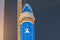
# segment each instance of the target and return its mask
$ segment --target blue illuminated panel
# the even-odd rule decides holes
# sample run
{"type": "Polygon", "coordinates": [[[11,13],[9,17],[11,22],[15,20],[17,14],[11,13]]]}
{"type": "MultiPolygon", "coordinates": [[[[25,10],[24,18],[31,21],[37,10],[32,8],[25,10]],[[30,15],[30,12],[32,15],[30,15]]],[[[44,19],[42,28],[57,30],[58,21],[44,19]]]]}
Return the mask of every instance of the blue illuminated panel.
{"type": "Polygon", "coordinates": [[[20,40],[34,40],[35,39],[34,36],[34,24],[33,24],[30,22],[26,22],[22,23],[22,25],[20,27],[20,40]]]}
{"type": "Polygon", "coordinates": [[[23,7],[22,12],[22,13],[27,12],[31,12],[29,13],[33,15],[33,13],[32,9],[29,4],[26,3],[23,7]]]}

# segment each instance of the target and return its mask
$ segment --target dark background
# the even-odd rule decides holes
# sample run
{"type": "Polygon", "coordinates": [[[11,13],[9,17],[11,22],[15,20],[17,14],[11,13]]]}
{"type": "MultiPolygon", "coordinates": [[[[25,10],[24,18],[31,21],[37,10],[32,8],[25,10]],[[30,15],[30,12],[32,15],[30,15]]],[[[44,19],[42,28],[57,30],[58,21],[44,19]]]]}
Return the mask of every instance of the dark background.
{"type": "MultiPolygon", "coordinates": [[[[35,40],[60,40],[60,0],[26,0],[28,4],[29,3],[30,4],[33,10],[35,18],[35,40]]],[[[4,18],[5,17],[4,24],[5,28],[4,26],[4,40],[17,40],[17,0],[5,0],[5,14],[4,18]]],[[[24,6],[24,2],[23,0],[23,4],[24,6]]]]}

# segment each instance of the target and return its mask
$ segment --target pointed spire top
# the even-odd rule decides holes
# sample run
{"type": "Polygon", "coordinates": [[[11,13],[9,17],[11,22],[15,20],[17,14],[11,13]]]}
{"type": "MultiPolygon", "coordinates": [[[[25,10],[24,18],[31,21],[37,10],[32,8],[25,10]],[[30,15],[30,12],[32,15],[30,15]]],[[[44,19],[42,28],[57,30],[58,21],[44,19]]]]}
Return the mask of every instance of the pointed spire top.
{"type": "Polygon", "coordinates": [[[32,10],[32,9],[28,3],[26,3],[23,7],[22,12],[29,12],[33,13],[32,10]]]}

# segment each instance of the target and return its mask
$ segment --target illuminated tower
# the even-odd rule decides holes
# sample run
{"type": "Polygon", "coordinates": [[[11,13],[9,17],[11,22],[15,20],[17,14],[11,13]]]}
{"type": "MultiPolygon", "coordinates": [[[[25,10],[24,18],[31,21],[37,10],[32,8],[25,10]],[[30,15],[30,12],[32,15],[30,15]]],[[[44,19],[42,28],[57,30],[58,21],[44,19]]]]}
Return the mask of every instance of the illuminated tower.
{"type": "MultiPolygon", "coordinates": [[[[35,21],[34,23],[35,18],[32,10],[29,4],[27,3],[25,3],[20,13],[20,16],[18,18],[19,22],[18,20],[19,24],[18,22],[19,25],[18,26],[18,40],[35,40],[35,21]]],[[[19,12],[18,11],[18,13],[19,13],[19,12]]]]}
{"type": "Polygon", "coordinates": [[[19,20],[22,8],[22,0],[18,0],[17,3],[17,40],[20,40],[20,20],[19,20]]]}

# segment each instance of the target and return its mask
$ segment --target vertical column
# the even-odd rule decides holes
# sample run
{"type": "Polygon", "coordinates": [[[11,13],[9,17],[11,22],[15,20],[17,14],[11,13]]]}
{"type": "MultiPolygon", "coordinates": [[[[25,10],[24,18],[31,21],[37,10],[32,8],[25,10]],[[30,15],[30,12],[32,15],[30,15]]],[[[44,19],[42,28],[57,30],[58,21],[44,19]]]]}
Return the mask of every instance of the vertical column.
{"type": "Polygon", "coordinates": [[[22,0],[18,0],[17,5],[17,40],[20,40],[20,20],[19,20],[22,8],[22,0]]]}
{"type": "Polygon", "coordinates": [[[3,40],[3,33],[4,21],[4,0],[0,0],[0,40],[3,40]]]}

